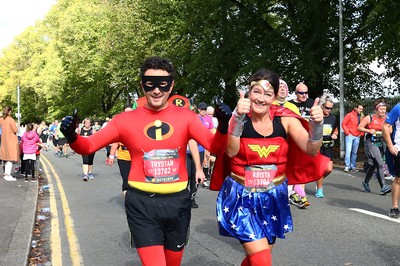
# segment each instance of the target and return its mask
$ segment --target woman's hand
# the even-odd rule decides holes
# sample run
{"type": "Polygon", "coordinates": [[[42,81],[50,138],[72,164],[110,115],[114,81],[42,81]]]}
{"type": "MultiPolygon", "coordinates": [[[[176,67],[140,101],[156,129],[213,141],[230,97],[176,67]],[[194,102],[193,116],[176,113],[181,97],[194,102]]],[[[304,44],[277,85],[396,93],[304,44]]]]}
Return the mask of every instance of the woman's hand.
{"type": "Polygon", "coordinates": [[[240,98],[239,99],[237,103],[236,110],[236,114],[239,116],[241,116],[250,112],[250,109],[251,103],[250,99],[244,97],[245,93],[243,91],[239,91],[240,98]]]}

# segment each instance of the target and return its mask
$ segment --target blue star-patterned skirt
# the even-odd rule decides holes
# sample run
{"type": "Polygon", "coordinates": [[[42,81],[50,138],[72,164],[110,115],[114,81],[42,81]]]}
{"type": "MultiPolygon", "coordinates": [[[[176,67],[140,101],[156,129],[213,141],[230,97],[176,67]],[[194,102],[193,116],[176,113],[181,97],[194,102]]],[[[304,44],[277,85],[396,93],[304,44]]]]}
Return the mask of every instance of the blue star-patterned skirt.
{"type": "Polygon", "coordinates": [[[217,215],[220,235],[225,236],[231,236],[236,238],[241,242],[249,242],[263,238],[267,238],[270,244],[274,243],[276,238],[285,238],[285,233],[293,231],[293,225],[288,198],[287,181],[265,192],[250,192],[245,189],[243,185],[237,182],[228,176],[224,182],[217,199],[217,215]]]}

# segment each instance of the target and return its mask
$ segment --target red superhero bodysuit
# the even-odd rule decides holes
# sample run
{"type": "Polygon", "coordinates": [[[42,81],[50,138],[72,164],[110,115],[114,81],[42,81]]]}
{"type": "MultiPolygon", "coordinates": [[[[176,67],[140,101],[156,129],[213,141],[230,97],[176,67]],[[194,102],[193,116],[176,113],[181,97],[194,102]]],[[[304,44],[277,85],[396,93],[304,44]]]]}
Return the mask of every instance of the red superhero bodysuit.
{"type": "Polygon", "coordinates": [[[216,152],[224,148],[226,144],[226,137],[218,133],[215,136],[203,126],[201,121],[196,114],[188,109],[170,105],[159,111],[153,111],[144,107],[140,107],[135,110],[119,114],[112,119],[107,126],[97,133],[87,138],[79,137],[70,147],[80,154],[89,154],[111,143],[122,142],[129,150],[132,160],[132,167],[129,175],[128,182],[131,187],[147,192],[162,193],[166,194],[181,191],[187,187],[188,178],[185,164],[186,146],[189,139],[193,139],[211,151],[216,152]]]}

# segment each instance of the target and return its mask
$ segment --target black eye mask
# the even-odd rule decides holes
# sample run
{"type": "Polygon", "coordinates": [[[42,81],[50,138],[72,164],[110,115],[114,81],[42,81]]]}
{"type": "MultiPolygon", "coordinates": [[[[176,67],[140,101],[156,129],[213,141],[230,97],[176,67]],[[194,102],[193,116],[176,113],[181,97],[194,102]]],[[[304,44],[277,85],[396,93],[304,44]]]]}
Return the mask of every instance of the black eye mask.
{"type": "Polygon", "coordinates": [[[146,92],[150,92],[156,88],[164,92],[168,92],[170,89],[172,85],[173,79],[173,77],[169,76],[142,76],[142,80],[141,82],[143,87],[146,92]]]}

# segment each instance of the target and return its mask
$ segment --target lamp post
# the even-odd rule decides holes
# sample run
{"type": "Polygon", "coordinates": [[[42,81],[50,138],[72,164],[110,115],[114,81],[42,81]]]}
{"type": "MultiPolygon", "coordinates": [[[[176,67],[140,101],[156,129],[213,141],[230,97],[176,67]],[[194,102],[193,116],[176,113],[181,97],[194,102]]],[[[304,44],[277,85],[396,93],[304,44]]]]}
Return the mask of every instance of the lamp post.
{"type": "Polygon", "coordinates": [[[343,130],[341,124],[344,118],[344,94],[343,73],[343,29],[342,4],[342,0],[339,0],[339,79],[340,93],[339,97],[340,111],[340,157],[343,158],[345,153],[345,138],[343,130]]]}
{"type": "Polygon", "coordinates": [[[20,110],[20,87],[18,83],[17,88],[17,112],[16,114],[18,122],[18,126],[20,126],[21,119],[20,110]]]}

